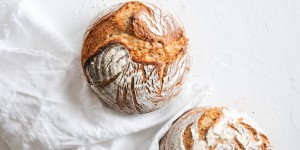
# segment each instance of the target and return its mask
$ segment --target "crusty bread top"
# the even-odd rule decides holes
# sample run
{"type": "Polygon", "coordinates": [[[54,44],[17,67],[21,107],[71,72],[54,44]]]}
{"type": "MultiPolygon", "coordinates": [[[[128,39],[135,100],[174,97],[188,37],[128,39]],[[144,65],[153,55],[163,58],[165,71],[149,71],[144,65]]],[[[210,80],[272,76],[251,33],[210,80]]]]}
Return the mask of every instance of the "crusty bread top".
{"type": "Polygon", "coordinates": [[[269,150],[272,148],[268,139],[260,128],[249,116],[227,108],[216,107],[214,108],[202,108],[194,109],[188,112],[174,122],[172,126],[166,134],[162,139],[160,143],[160,150],[202,150],[217,150],[221,149],[236,150],[269,150]]]}
{"type": "Polygon", "coordinates": [[[185,52],[187,47],[188,41],[182,26],[176,17],[169,13],[158,9],[156,6],[135,1],[132,1],[124,4],[118,9],[108,14],[95,22],[91,28],[87,31],[82,50],[82,65],[84,66],[88,58],[100,51],[105,46],[116,43],[119,43],[126,47],[130,54],[131,59],[135,62],[146,64],[164,64],[173,62],[177,57],[181,57],[185,52]]]}

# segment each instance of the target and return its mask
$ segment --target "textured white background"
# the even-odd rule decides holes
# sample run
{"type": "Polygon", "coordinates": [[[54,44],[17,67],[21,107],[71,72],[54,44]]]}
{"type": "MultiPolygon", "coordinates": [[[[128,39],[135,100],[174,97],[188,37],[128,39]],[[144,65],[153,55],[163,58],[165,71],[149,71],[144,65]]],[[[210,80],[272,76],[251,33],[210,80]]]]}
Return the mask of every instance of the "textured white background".
{"type": "MultiPolygon", "coordinates": [[[[203,83],[209,83],[213,86],[213,90],[210,95],[204,100],[203,104],[208,105],[227,106],[232,107],[247,113],[255,119],[266,132],[274,146],[274,149],[283,150],[291,150],[300,148],[300,144],[299,140],[300,134],[300,16],[300,1],[296,0],[159,0],[151,0],[147,1],[172,11],[179,16],[185,26],[193,53],[193,57],[194,61],[191,76],[196,78],[203,83]]],[[[91,20],[97,13],[105,8],[118,3],[123,2],[123,0],[71,0],[73,1],[61,0],[44,1],[38,0],[27,0],[25,3],[31,7],[33,12],[44,18],[46,22],[65,38],[72,48],[79,51],[81,50],[82,38],[86,28],[91,20]]],[[[134,145],[134,142],[143,141],[150,141],[153,134],[146,131],[135,134],[149,134],[149,140],[145,139],[135,139],[130,136],[123,137],[129,140],[127,145],[134,145]]],[[[3,150],[9,149],[6,144],[0,140],[0,149],[3,150]]],[[[5,6],[0,6],[1,10],[5,6]]],[[[116,140],[115,144],[119,144],[116,140]]]]}

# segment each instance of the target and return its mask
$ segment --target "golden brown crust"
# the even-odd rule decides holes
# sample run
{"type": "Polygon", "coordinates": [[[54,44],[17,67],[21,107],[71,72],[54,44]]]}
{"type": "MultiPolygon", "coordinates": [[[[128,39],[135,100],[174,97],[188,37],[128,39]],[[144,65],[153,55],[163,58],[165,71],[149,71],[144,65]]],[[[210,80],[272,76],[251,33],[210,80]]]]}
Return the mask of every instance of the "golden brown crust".
{"type": "Polygon", "coordinates": [[[262,138],[263,143],[262,141],[263,144],[259,147],[259,150],[264,150],[268,149],[268,148],[270,144],[269,140],[265,134],[260,134],[260,135],[262,138]]]}
{"type": "Polygon", "coordinates": [[[188,125],[184,131],[182,138],[183,138],[183,143],[186,150],[192,150],[193,144],[192,134],[191,129],[192,124],[188,125]]]}
{"type": "Polygon", "coordinates": [[[212,109],[207,109],[203,110],[204,112],[204,113],[200,118],[198,121],[198,131],[199,139],[204,140],[208,130],[213,126],[219,121],[223,114],[222,115],[222,110],[219,108],[210,108],[212,109]]]}
{"type": "Polygon", "coordinates": [[[185,35],[183,28],[178,27],[173,31],[167,32],[167,34],[160,36],[156,35],[149,30],[141,18],[138,18],[139,14],[143,12],[150,16],[154,14],[151,9],[143,3],[135,1],[133,1],[124,4],[121,8],[109,14],[97,21],[87,33],[83,44],[82,53],[82,65],[84,65],[88,59],[98,51],[104,46],[115,43],[119,43],[126,47],[130,54],[131,59],[135,62],[146,64],[154,64],[169,63],[173,62],[177,58],[184,54],[186,50],[188,41],[185,35]]]}
{"type": "Polygon", "coordinates": [[[244,150],[248,149],[259,150],[271,150],[272,148],[268,139],[262,131],[253,120],[246,115],[241,113],[239,113],[234,110],[222,107],[215,107],[213,108],[201,108],[193,109],[189,111],[180,117],[174,122],[169,130],[160,141],[160,149],[177,150],[205,149],[209,150],[220,149],[229,149],[244,150]]]}
{"type": "Polygon", "coordinates": [[[169,102],[180,93],[185,76],[189,70],[190,64],[189,56],[186,52],[188,42],[183,28],[179,20],[174,16],[168,12],[162,10],[153,5],[134,1],[114,6],[112,11],[95,22],[87,32],[84,41],[82,51],[82,63],[85,74],[89,83],[98,96],[116,110],[127,113],[144,113],[153,111],[163,106],[169,102]]]}

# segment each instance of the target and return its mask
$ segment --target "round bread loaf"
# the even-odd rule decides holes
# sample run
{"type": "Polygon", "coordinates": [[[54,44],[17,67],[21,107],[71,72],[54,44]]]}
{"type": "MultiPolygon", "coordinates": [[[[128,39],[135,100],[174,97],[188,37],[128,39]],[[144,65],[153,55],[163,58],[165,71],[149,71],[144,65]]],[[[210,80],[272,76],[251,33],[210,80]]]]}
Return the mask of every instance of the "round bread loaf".
{"type": "Polygon", "coordinates": [[[160,141],[160,150],[270,150],[271,146],[269,140],[257,124],[248,116],[231,109],[225,108],[198,108],[189,111],[183,115],[173,123],[170,129],[160,141]]]}
{"type": "Polygon", "coordinates": [[[121,4],[116,7],[111,12],[95,21],[93,25],[88,29],[83,43],[82,54],[82,63],[83,69],[88,81],[92,88],[99,96],[103,100],[110,106],[119,111],[127,113],[144,113],[153,111],[163,106],[172,100],[181,90],[184,78],[189,70],[190,60],[187,51],[188,41],[183,27],[179,20],[169,12],[164,11],[153,5],[133,1],[127,3],[121,4]]]}

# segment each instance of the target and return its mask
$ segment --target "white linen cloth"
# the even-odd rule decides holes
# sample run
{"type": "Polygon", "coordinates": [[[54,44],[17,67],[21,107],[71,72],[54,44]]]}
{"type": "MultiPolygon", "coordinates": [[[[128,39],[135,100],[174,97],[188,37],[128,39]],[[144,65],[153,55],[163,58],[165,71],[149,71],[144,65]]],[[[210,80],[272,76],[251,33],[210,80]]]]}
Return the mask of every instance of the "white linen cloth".
{"type": "Polygon", "coordinates": [[[202,98],[206,95],[209,88],[196,82],[188,78],[183,91],[174,102],[156,111],[150,113],[138,115],[128,115],[119,113],[107,107],[90,88],[84,77],[81,66],[80,57],[81,49],[74,49],[70,45],[53,27],[45,22],[45,18],[40,17],[34,12],[30,8],[25,2],[15,1],[1,1],[0,18],[0,117],[0,136],[13,150],[30,149],[84,149],[88,148],[107,149],[144,149],[148,148],[154,134],[161,128],[162,124],[177,113],[184,111],[199,104],[202,98]],[[141,140],[139,143],[133,140],[141,140]]]}

